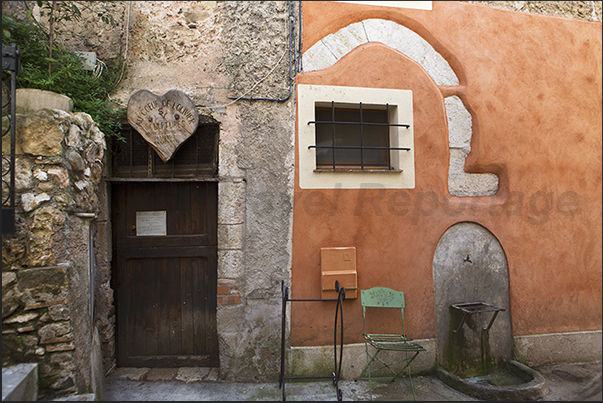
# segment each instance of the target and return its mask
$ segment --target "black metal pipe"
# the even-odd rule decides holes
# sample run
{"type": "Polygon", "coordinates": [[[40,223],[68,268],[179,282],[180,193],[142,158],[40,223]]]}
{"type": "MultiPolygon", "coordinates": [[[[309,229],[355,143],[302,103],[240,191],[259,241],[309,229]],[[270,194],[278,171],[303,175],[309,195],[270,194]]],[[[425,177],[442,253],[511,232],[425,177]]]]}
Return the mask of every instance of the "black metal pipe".
{"type": "Polygon", "coordinates": [[[505,311],[505,308],[501,308],[493,305],[480,302],[471,302],[467,303],[454,304],[450,305],[453,309],[457,309],[463,313],[461,320],[456,329],[451,330],[453,334],[457,334],[466,320],[467,315],[479,313],[494,312],[494,313],[487,327],[481,329],[487,332],[491,327],[493,323],[499,312],[505,311]]]}
{"type": "MultiPolygon", "coordinates": [[[[361,160],[361,169],[364,169],[363,156],[364,156],[363,147],[363,130],[364,124],[363,126],[362,111],[362,102],[359,103],[360,121],[360,144],[361,150],[360,154],[361,160]]],[[[389,162],[388,165],[389,167],[389,162]]]]}
{"type": "MultiPolygon", "coordinates": [[[[11,74],[11,144],[10,150],[11,156],[11,169],[10,178],[11,188],[10,203],[10,207],[15,208],[15,178],[16,150],[15,145],[16,137],[15,139],[16,119],[16,76],[18,72],[14,70],[11,74]]],[[[15,54],[16,58],[19,58],[19,52],[18,48],[15,48],[15,54]]]]}
{"type": "Polygon", "coordinates": [[[337,299],[290,299],[287,301],[296,302],[326,302],[330,301],[335,302],[339,300],[337,299]]]}
{"type": "Polygon", "coordinates": [[[302,6],[302,1],[298,1],[298,13],[299,23],[297,24],[298,34],[297,33],[298,39],[298,45],[296,55],[297,58],[295,70],[296,74],[303,71],[303,64],[302,51],[303,37],[302,39],[303,26],[302,21],[303,23],[302,6]]]}
{"type": "Polygon", "coordinates": [[[332,160],[332,164],[334,170],[336,166],[335,160],[336,162],[335,153],[335,114],[334,101],[331,102],[332,112],[332,160]]]}
{"type": "Polygon", "coordinates": [[[482,329],[484,331],[488,332],[492,326],[494,321],[495,320],[497,316],[500,311],[498,310],[496,311],[495,311],[490,321],[488,326],[487,327],[482,329]]]}
{"type": "MultiPolygon", "coordinates": [[[[386,113],[387,127],[386,131],[387,147],[389,148],[391,144],[390,143],[390,128],[391,124],[390,123],[389,109],[389,105],[387,102],[386,107],[386,113]]],[[[387,165],[391,167],[391,157],[389,151],[387,154],[387,165]]]]}
{"type": "Polygon", "coordinates": [[[291,380],[310,379],[332,379],[332,376],[301,376],[297,377],[285,377],[283,378],[287,380],[291,380]]]}
{"type": "MultiPolygon", "coordinates": [[[[10,102],[10,111],[9,124],[6,130],[2,134],[3,138],[10,130],[10,158],[6,158],[3,154],[3,172],[4,170],[4,161],[7,160],[9,165],[6,172],[2,174],[3,189],[6,184],[8,193],[6,199],[2,198],[2,234],[15,234],[15,186],[16,140],[15,136],[16,124],[16,78],[20,73],[20,48],[13,43],[11,46],[2,45],[2,72],[8,71],[11,75],[10,102]],[[8,174],[10,183],[6,183],[4,178],[8,174]]],[[[4,108],[6,105],[2,104],[2,115],[5,115],[4,108]]]]}
{"type": "MultiPolygon", "coordinates": [[[[286,289],[284,285],[284,280],[281,287],[282,293],[282,319],[281,323],[282,327],[281,342],[281,360],[280,367],[279,388],[283,387],[284,379],[285,359],[285,336],[286,314],[286,302],[287,300],[286,289]]],[[[284,387],[283,389],[283,400],[286,400],[285,396],[285,392],[284,387]]]]}
{"type": "Polygon", "coordinates": [[[336,280],[336,288],[339,292],[338,294],[336,311],[335,315],[334,338],[334,353],[335,365],[336,373],[333,373],[333,382],[336,389],[337,398],[338,402],[342,400],[342,392],[338,385],[341,373],[342,362],[343,354],[343,338],[344,334],[343,327],[343,300],[345,300],[345,288],[339,289],[339,284],[336,280]],[[337,360],[337,316],[338,310],[340,313],[340,324],[341,328],[340,339],[340,347],[339,366],[337,360]]]}

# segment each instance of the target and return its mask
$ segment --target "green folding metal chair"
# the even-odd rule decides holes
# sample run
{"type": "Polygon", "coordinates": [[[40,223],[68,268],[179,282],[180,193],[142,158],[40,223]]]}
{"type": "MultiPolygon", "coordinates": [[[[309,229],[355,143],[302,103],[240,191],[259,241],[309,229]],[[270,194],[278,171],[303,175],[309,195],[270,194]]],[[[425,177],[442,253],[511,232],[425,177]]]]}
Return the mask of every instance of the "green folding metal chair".
{"type": "MultiPolygon", "coordinates": [[[[368,377],[371,401],[372,399],[372,378],[379,379],[388,378],[393,375],[392,382],[406,370],[409,379],[413,400],[416,400],[410,369],[410,365],[420,352],[425,351],[423,347],[413,342],[411,338],[406,335],[404,328],[404,313],[405,301],[403,292],[383,287],[375,287],[367,290],[361,290],[361,303],[363,310],[363,330],[367,359],[367,364],[358,379],[368,377]],[[377,314],[377,311],[384,311],[383,307],[388,311],[400,310],[400,333],[368,333],[367,328],[367,310],[371,316],[377,314]],[[379,371],[388,373],[386,369],[390,372],[391,376],[371,376],[375,372],[379,371]],[[389,356],[384,358],[383,351],[394,352],[384,354],[389,356]]],[[[397,313],[393,320],[397,320],[397,313]]],[[[372,328],[368,330],[379,330],[372,328]]]]}

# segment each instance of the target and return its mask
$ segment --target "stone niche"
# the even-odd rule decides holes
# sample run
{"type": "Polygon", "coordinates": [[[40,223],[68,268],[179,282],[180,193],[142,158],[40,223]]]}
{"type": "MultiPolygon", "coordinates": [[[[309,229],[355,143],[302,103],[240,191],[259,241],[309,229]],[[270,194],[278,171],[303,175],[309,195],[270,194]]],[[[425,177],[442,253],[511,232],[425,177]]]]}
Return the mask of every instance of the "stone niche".
{"type": "MultiPolygon", "coordinates": [[[[24,363],[38,363],[39,391],[41,399],[73,394],[92,393],[102,397],[99,366],[91,358],[100,346],[93,324],[92,282],[94,219],[104,214],[106,199],[102,177],[105,164],[106,138],[88,114],[67,112],[59,109],[43,109],[27,114],[16,114],[15,213],[15,234],[2,234],[2,364],[6,367],[24,363]]],[[[10,150],[10,136],[3,136],[2,150],[10,150]]]]}

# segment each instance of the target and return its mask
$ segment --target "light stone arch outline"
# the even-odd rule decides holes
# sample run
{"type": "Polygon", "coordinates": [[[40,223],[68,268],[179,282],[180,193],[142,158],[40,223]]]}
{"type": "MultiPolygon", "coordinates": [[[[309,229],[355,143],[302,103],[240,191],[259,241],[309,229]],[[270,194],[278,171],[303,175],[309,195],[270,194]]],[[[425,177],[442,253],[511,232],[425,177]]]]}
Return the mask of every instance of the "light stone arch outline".
{"type": "Polygon", "coordinates": [[[448,124],[449,148],[449,155],[448,188],[450,194],[454,196],[466,197],[477,196],[492,196],[496,194],[498,190],[499,177],[495,174],[489,173],[478,174],[465,172],[464,169],[466,157],[471,152],[472,124],[472,118],[462,101],[458,96],[450,96],[445,98],[445,105],[448,124]]]}
{"type": "MultiPolygon", "coordinates": [[[[379,42],[400,52],[421,65],[438,86],[459,86],[459,79],[443,56],[434,49],[429,42],[413,31],[391,20],[377,19],[367,19],[349,25],[321,39],[303,54],[303,71],[307,72],[329,68],[344,56],[362,44],[370,42],[379,42]]],[[[445,105],[448,124],[449,148],[450,158],[448,176],[448,190],[451,195],[464,197],[477,196],[491,196],[496,194],[498,189],[498,176],[494,174],[473,174],[464,171],[465,160],[471,149],[470,145],[472,134],[472,120],[471,115],[459,97],[453,95],[445,97],[445,105]]]]}

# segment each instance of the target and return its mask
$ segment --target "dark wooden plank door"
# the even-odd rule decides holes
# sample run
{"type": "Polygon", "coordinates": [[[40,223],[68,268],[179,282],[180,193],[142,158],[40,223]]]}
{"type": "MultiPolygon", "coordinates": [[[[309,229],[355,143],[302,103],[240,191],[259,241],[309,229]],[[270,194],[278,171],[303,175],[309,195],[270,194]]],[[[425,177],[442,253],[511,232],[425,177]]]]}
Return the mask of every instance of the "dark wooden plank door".
{"type": "Polygon", "coordinates": [[[117,361],[119,366],[138,367],[153,367],[218,366],[218,345],[216,325],[217,291],[217,182],[130,182],[112,184],[113,263],[113,285],[116,292],[117,342],[117,361]],[[160,236],[162,225],[167,232],[160,236]]]}

